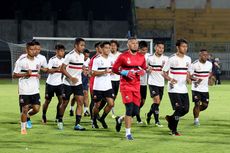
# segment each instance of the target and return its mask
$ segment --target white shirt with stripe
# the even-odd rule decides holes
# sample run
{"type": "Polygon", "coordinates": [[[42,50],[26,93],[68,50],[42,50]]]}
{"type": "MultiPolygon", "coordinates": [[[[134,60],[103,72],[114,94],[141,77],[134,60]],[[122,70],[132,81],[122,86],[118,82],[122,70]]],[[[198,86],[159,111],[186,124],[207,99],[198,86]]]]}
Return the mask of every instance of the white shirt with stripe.
{"type": "Polygon", "coordinates": [[[38,54],[36,57],[40,60],[41,64],[41,67],[44,68],[48,68],[48,66],[46,58],[44,55],[38,54]]]}
{"type": "MultiPolygon", "coordinates": [[[[93,90],[104,91],[111,89],[112,89],[112,86],[110,73],[108,73],[103,75],[97,76],[95,76],[93,87],[93,90]]],[[[111,63],[111,59],[110,57],[106,58],[105,58],[101,55],[99,55],[94,59],[92,69],[94,71],[104,71],[104,70],[109,68],[110,70],[112,67],[111,63]]]]}
{"type": "Polygon", "coordinates": [[[202,63],[198,60],[197,60],[193,62],[191,68],[191,72],[190,72],[194,77],[202,79],[202,81],[198,84],[196,84],[196,81],[192,81],[192,89],[193,91],[204,92],[208,92],[208,82],[210,74],[212,71],[212,63],[208,61],[207,61],[204,63],[202,63]]]}
{"type": "MultiPolygon", "coordinates": [[[[110,52],[109,56],[111,60],[111,64],[113,65],[118,57],[121,53],[117,51],[115,54],[111,53],[110,52]]],[[[112,73],[111,76],[111,80],[114,81],[119,81],[120,79],[120,75],[118,75],[114,73],[112,73]]]]}
{"type": "Polygon", "coordinates": [[[167,64],[168,58],[169,57],[162,55],[159,57],[154,54],[150,56],[149,56],[147,61],[148,65],[148,66],[152,68],[152,71],[153,72],[149,73],[148,80],[148,84],[151,85],[157,86],[160,87],[164,87],[165,82],[164,78],[162,74],[163,74],[162,69],[164,66],[166,62],[167,64]]]}
{"type": "MultiPolygon", "coordinates": [[[[147,85],[147,81],[148,75],[145,71],[145,74],[142,76],[140,76],[140,85],[145,86],[147,85]]],[[[145,56],[146,65],[147,65],[147,61],[148,57],[152,54],[147,53],[143,56],[145,56]]]]}
{"type": "MultiPolygon", "coordinates": [[[[57,71],[53,73],[51,73],[49,74],[47,79],[46,82],[46,83],[50,85],[57,86],[62,84],[62,75],[61,71],[57,71]]],[[[51,58],[50,59],[48,63],[48,68],[50,69],[55,68],[59,68],[62,64],[64,60],[64,58],[61,58],[61,59],[56,56],[54,56],[51,58]]]]}
{"type": "Polygon", "coordinates": [[[19,95],[31,95],[38,94],[39,92],[39,73],[41,65],[41,64],[38,58],[34,57],[34,59],[32,60],[27,58],[27,56],[26,56],[24,57],[23,57],[15,63],[15,67],[13,72],[19,74],[23,74],[28,72],[29,69],[30,71],[31,69],[32,73],[30,77],[23,77],[19,78],[18,87],[19,85],[18,89],[19,95]]]}
{"type": "Polygon", "coordinates": [[[170,86],[170,81],[168,81],[168,92],[171,93],[188,93],[186,78],[187,80],[187,73],[188,75],[190,68],[191,70],[191,58],[185,54],[184,57],[180,57],[175,54],[174,53],[171,57],[170,55],[168,62],[164,65],[163,70],[164,71],[169,73],[169,77],[174,79],[178,82],[172,86],[171,84],[170,86]]]}
{"type": "Polygon", "coordinates": [[[80,54],[78,53],[74,50],[72,50],[72,51],[68,53],[65,57],[63,64],[67,65],[66,70],[71,76],[76,78],[78,79],[77,83],[73,84],[65,75],[63,78],[63,83],[66,85],[72,86],[76,86],[82,84],[82,76],[81,78],[82,69],[84,62],[84,56],[81,52],[80,54]]]}

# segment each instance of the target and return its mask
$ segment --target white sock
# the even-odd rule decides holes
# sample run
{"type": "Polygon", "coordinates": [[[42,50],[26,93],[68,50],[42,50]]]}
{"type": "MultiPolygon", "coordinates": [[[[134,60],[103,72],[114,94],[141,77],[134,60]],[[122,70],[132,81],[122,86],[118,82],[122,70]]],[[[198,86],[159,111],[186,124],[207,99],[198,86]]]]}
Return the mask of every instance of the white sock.
{"type": "Polygon", "coordinates": [[[21,129],[26,129],[26,122],[21,122],[21,129]]]}
{"type": "Polygon", "coordinates": [[[122,115],[120,118],[119,116],[118,123],[122,123],[123,119],[122,115]]]}
{"type": "Polygon", "coordinates": [[[72,110],[74,110],[74,106],[70,106],[70,110],[74,111],[72,110]]]}
{"type": "Polygon", "coordinates": [[[194,120],[195,122],[199,122],[199,118],[195,118],[194,120]]]}
{"type": "Polygon", "coordinates": [[[125,129],[126,131],[126,136],[131,134],[131,128],[127,128],[125,129]]]}
{"type": "Polygon", "coordinates": [[[84,114],[87,110],[88,112],[88,107],[84,107],[84,114]]]}

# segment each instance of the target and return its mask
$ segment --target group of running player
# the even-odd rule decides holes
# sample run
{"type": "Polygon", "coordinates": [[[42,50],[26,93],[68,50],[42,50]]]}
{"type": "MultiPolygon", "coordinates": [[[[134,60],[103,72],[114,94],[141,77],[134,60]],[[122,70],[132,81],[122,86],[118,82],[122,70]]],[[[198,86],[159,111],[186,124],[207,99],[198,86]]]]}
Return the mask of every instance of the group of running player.
{"type": "Polygon", "coordinates": [[[86,129],[80,123],[82,116],[84,106],[84,115],[87,116],[90,114],[92,123],[92,128],[99,128],[97,121],[99,121],[105,129],[109,127],[105,121],[108,114],[111,110],[116,121],[116,131],[120,132],[123,120],[125,123],[125,137],[129,140],[133,140],[131,130],[132,118],[136,115],[137,123],[141,124],[143,123],[140,116],[140,108],[144,105],[147,93],[147,84],[149,87],[150,95],[153,102],[148,113],[146,113],[146,123],[149,125],[153,115],[155,120],[154,124],[158,127],[163,127],[159,120],[159,107],[164,93],[165,78],[168,82],[168,93],[174,113],[165,117],[172,135],[177,136],[181,136],[177,130],[177,126],[180,118],[189,112],[189,98],[188,94],[187,83],[192,83],[192,98],[195,105],[193,110],[194,118],[194,125],[199,127],[199,113],[208,107],[209,100],[208,85],[213,84],[212,72],[212,63],[208,61],[209,55],[207,49],[201,49],[199,53],[199,58],[192,63],[190,57],[186,55],[188,48],[188,42],[184,39],[177,40],[176,45],[176,53],[168,57],[164,55],[164,50],[165,44],[161,41],[156,42],[154,47],[155,51],[152,56],[148,52],[148,46],[147,42],[143,41],[138,42],[137,38],[130,37],[127,44],[128,49],[122,53],[119,52],[119,43],[115,40],[95,43],[96,54],[89,60],[89,51],[85,47],[85,40],[81,38],[75,38],[74,49],[65,55],[65,46],[61,44],[55,45],[56,55],[49,59],[48,65],[45,57],[40,54],[41,47],[39,42],[34,40],[26,44],[26,53],[21,55],[15,64],[13,75],[14,78],[19,78],[19,101],[21,113],[21,134],[27,134],[27,128],[32,128],[30,117],[39,112],[40,106],[39,84],[40,74],[40,70],[49,74],[46,82],[45,97],[45,101],[42,108],[42,119],[43,123],[47,123],[46,113],[50,102],[55,93],[58,99],[56,118],[58,129],[63,130],[63,117],[72,93],[74,96],[71,103],[70,115],[73,116],[73,104],[77,104],[75,112],[76,119],[74,129],[82,131],[86,129]],[[125,106],[125,114],[120,116],[115,116],[114,109],[114,102],[118,94],[119,86],[122,99],[125,106]],[[88,83],[90,88],[91,102],[88,109],[88,83]],[[102,116],[98,113],[103,109],[102,116]]]}

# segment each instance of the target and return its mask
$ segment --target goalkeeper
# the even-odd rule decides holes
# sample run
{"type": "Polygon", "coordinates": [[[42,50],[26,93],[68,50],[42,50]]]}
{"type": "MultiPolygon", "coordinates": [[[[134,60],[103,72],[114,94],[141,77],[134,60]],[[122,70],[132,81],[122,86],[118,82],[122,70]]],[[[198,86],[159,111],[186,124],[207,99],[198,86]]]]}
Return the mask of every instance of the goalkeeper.
{"type": "MultiPolygon", "coordinates": [[[[128,43],[128,50],[119,56],[115,62],[112,69],[114,73],[119,74],[122,76],[120,82],[120,90],[123,102],[125,106],[126,110],[125,116],[125,120],[126,136],[127,140],[133,140],[133,138],[131,134],[131,127],[132,117],[138,114],[139,110],[140,102],[140,75],[144,75],[146,67],[146,62],[144,56],[138,52],[138,40],[135,38],[129,38],[128,43]]],[[[120,119],[118,123],[121,127],[121,120],[120,119]]]]}

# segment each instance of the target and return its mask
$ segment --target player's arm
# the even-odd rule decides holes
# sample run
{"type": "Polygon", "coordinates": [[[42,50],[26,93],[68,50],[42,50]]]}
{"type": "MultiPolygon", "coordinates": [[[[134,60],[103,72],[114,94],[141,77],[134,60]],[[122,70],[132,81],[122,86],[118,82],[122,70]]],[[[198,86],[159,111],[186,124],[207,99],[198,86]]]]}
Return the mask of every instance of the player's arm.
{"type": "Polygon", "coordinates": [[[117,59],[114,63],[112,68],[112,72],[116,74],[121,75],[120,72],[121,71],[120,68],[122,64],[122,57],[120,54],[117,59]]]}
{"type": "Polygon", "coordinates": [[[68,73],[66,69],[67,65],[63,63],[61,67],[61,72],[74,84],[76,84],[78,81],[78,79],[74,77],[73,77],[68,73]]]}
{"type": "Polygon", "coordinates": [[[163,74],[162,72],[162,74],[164,78],[168,81],[171,81],[169,82],[173,84],[177,83],[177,79],[176,81],[175,79],[170,77],[169,74],[170,65],[170,61],[167,61],[167,62],[162,69],[163,74]]]}
{"type": "Polygon", "coordinates": [[[213,86],[216,81],[216,78],[212,72],[212,68],[213,66],[214,65],[210,66],[209,74],[208,85],[212,86],[212,84],[213,86]]]}
{"type": "Polygon", "coordinates": [[[44,57],[43,61],[42,61],[40,70],[45,73],[49,72],[48,71],[48,66],[46,58],[44,57]]]}
{"type": "Polygon", "coordinates": [[[53,65],[54,65],[53,60],[50,59],[48,63],[48,68],[47,73],[48,73],[52,74],[56,72],[61,72],[61,66],[54,68],[53,65]]]}
{"type": "Polygon", "coordinates": [[[24,78],[22,77],[26,78],[30,77],[32,73],[32,72],[33,71],[29,70],[25,73],[16,73],[14,72],[12,77],[15,78],[24,78]]]}
{"type": "Polygon", "coordinates": [[[100,71],[92,70],[92,74],[95,76],[99,76],[104,75],[111,72],[111,70],[107,68],[108,69],[106,69],[102,71],[100,71]]]}

